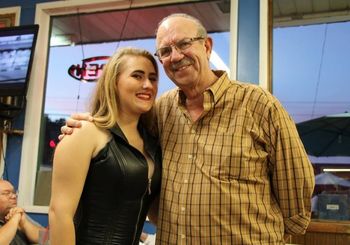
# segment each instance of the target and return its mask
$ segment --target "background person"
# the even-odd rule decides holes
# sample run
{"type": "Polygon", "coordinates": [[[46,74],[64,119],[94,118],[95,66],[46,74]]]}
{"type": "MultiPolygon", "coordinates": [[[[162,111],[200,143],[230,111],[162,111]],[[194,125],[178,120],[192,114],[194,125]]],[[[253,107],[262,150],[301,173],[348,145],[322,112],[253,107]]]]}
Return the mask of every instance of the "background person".
{"type": "Polygon", "coordinates": [[[21,245],[31,244],[35,244],[39,242],[39,231],[45,229],[40,226],[36,224],[28,218],[25,212],[21,207],[17,207],[17,194],[12,184],[5,180],[0,180],[0,244],[21,245]]]}
{"type": "Polygon", "coordinates": [[[64,138],[58,145],[55,152],[53,166],[52,191],[49,214],[50,240],[50,245],[89,244],[123,244],[138,245],[140,236],[148,209],[154,197],[159,194],[161,165],[161,154],[158,142],[146,129],[140,119],[142,115],[150,111],[153,106],[158,87],[158,70],[156,61],[152,55],[147,51],[134,48],[121,48],[113,55],[105,66],[102,75],[97,84],[96,91],[92,105],[92,114],[94,118],[94,123],[84,122],[82,127],[71,137],[64,138]]]}

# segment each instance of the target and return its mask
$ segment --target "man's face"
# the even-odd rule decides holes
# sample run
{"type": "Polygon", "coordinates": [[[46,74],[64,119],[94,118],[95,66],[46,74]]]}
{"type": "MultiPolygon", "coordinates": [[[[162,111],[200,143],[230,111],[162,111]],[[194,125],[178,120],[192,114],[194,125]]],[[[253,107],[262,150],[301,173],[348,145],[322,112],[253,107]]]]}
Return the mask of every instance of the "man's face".
{"type": "Polygon", "coordinates": [[[0,180],[0,219],[4,219],[4,218],[11,208],[16,207],[17,205],[17,196],[13,186],[12,185],[12,184],[6,181],[2,180],[0,180]]]}
{"type": "Polygon", "coordinates": [[[206,82],[207,76],[210,71],[209,60],[211,49],[211,42],[209,38],[197,39],[191,42],[191,45],[187,48],[180,50],[175,44],[181,48],[181,40],[188,40],[191,38],[198,38],[198,28],[195,22],[187,18],[181,17],[171,17],[162,23],[158,29],[156,41],[157,43],[157,50],[166,47],[171,47],[171,52],[169,56],[160,59],[166,73],[171,80],[178,86],[183,89],[189,89],[197,87],[202,88],[206,82]]]}

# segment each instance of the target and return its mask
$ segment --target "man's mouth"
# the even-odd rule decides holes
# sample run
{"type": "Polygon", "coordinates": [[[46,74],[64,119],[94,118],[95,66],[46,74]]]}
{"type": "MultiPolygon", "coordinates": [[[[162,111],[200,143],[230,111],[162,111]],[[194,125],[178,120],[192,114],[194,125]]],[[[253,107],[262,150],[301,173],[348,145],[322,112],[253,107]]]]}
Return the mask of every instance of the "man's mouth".
{"type": "Polygon", "coordinates": [[[190,66],[188,65],[180,67],[176,69],[174,70],[176,71],[180,71],[184,70],[190,66]]]}
{"type": "Polygon", "coordinates": [[[175,72],[184,70],[190,66],[194,63],[191,59],[187,58],[183,58],[183,59],[176,63],[173,63],[171,66],[172,70],[175,71],[175,72]]]}

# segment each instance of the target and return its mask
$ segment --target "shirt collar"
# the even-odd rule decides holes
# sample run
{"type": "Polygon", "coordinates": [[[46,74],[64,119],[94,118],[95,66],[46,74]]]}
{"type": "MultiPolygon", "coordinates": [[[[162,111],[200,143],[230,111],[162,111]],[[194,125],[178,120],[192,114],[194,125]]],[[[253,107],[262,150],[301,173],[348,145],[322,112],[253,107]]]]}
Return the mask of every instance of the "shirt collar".
{"type": "Polygon", "coordinates": [[[215,71],[213,71],[217,77],[219,77],[216,82],[211,85],[207,90],[210,91],[213,97],[214,101],[214,103],[218,103],[216,102],[221,98],[231,82],[229,78],[228,79],[228,75],[225,71],[217,70],[215,71]]]}
{"type": "MultiPolygon", "coordinates": [[[[227,72],[220,70],[213,70],[213,71],[217,77],[219,77],[211,86],[206,89],[210,94],[213,99],[214,104],[219,100],[224,93],[231,82],[228,78],[228,76],[227,72]]],[[[179,96],[179,100],[178,102],[180,106],[184,106],[186,101],[186,96],[183,91],[179,88],[178,89],[179,96]]]]}

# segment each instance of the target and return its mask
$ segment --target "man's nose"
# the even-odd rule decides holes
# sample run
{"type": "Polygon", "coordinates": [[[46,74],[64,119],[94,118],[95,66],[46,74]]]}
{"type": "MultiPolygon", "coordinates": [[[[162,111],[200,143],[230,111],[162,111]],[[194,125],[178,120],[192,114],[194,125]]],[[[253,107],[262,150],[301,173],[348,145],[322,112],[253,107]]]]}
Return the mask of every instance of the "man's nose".
{"type": "Polygon", "coordinates": [[[17,198],[17,193],[13,192],[10,193],[10,198],[17,198]]]}
{"type": "Polygon", "coordinates": [[[176,47],[177,46],[172,46],[172,50],[170,55],[171,61],[177,61],[183,58],[183,52],[176,47]]]}

